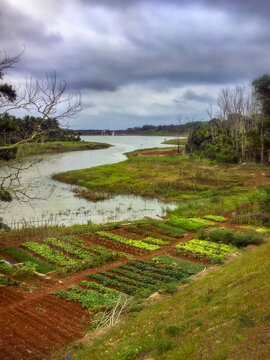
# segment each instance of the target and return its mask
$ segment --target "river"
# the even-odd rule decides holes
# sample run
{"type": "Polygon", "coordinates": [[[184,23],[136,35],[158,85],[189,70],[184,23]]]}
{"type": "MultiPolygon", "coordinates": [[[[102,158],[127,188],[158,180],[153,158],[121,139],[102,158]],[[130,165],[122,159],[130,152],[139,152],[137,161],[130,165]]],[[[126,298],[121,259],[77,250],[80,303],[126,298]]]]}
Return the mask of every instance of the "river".
{"type": "Polygon", "coordinates": [[[168,146],[161,144],[164,140],[164,137],[145,136],[109,136],[105,137],[95,136],[85,136],[81,139],[88,141],[106,142],[114,146],[105,149],[97,150],[89,150],[45,155],[41,156],[41,162],[23,173],[23,181],[26,187],[30,184],[33,189],[31,193],[35,193],[39,198],[45,198],[32,200],[29,204],[19,202],[14,200],[6,206],[2,215],[4,222],[13,227],[48,225],[71,225],[76,223],[81,224],[90,222],[95,223],[103,223],[107,222],[138,219],[146,216],[156,218],[164,213],[164,209],[168,207],[173,208],[175,204],[168,204],[155,199],[148,199],[132,196],[117,196],[103,201],[93,202],[77,198],[73,194],[71,185],[61,183],[53,180],[51,176],[55,173],[97,166],[107,164],[117,163],[126,159],[125,153],[139,149],[168,146]]]}

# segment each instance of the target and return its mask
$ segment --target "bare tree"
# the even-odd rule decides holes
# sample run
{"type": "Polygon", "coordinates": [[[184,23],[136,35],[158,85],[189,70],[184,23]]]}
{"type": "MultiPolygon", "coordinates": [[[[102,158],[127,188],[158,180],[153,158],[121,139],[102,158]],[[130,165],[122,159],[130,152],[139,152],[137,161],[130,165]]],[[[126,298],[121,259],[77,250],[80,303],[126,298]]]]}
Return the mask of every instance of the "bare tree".
{"type": "MultiPolygon", "coordinates": [[[[69,119],[74,117],[81,111],[83,107],[80,93],[67,93],[66,81],[57,79],[55,70],[46,74],[44,79],[40,80],[31,77],[26,83],[25,86],[15,89],[10,85],[6,84],[0,85],[0,115],[11,113],[18,111],[23,112],[27,115],[35,116],[39,118],[30,134],[28,133],[22,138],[12,144],[5,144],[0,146],[0,151],[8,151],[18,148],[19,145],[31,142],[40,136],[51,132],[53,129],[44,129],[42,126],[45,121],[49,119],[54,119],[62,127],[67,127],[69,119]]],[[[16,158],[16,161],[2,162],[0,178],[0,200],[10,200],[10,193],[19,201],[28,201],[32,199],[31,190],[25,188],[21,180],[23,172],[38,161],[34,161],[29,164],[19,164],[16,158]]],[[[5,71],[12,68],[18,61],[21,54],[15,57],[9,57],[5,52],[1,61],[0,59],[0,79],[2,79],[5,71]]]]}
{"type": "Polygon", "coordinates": [[[251,130],[257,130],[258,126],[258,111],[257,102],[255,98],[251,87],[237,86],[232,89],[228,88],[222,89],[219,94],[217,101],[219,109],[219,119],[221,120],[220,125],[223,133],[230,137],[233,145],[237,152],[241,150],[242,160],[244,160],[246,155],[247,141],[247,133],[251,130]]]}

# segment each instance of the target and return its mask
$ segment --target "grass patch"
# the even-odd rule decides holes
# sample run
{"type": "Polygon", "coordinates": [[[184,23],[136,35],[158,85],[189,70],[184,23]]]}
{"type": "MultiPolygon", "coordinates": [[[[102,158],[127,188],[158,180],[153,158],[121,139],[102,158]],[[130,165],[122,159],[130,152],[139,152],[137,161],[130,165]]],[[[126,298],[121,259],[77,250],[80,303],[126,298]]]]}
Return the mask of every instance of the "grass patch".
{"type": "Polygon", "coordinates": [[[264,168],[265,178],[258,176],[258,181],[255,176],[264,167],[252,166],[249,170],[240,165],[213,165],[207,159],[191,158],[187,155],[148,156],[143,149],[127,154],[128,159],[123,162],[57,174],[53,177],[57,180],[81,186],[95,192],[109,195],[122,194],[127,194],[178,201],[178,209],[167,211],[174,215],[182,217],[197,217],[211,214],[221,215],[226,211],[239,210],[243,204],[248,203],[254,204],[262,194],[262,190],[254,190],[254,182],[256,178],[256,187],[265,186],[270,182],[270,170],[264,168]]]}
{"type": "Polygon", "coordinates": [[[23,263],[27,262],[31,262],[37,265],[36,271],[40,272],[45,274],[51,271],[53,271],[57,269],[57,267],[53,265],[43,262],[32,256],[23,250],[22,249],[14,248],[5,248],[4,251],[10,256],[18,262],[23,262],[23,263]]]}
{"type": "Polygon", "coordinates": [[[185,146],[187,142],[187,138],[177,138],[173,139],[166,140],[161,144],[177,145],[185,146]]]}

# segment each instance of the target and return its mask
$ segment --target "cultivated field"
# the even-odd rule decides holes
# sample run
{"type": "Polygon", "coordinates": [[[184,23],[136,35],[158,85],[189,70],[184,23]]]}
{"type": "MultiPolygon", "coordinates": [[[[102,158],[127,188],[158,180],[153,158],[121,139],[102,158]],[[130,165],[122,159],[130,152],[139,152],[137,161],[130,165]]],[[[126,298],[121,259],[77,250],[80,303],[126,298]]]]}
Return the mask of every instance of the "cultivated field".
{"type": "Polygon", "coordinates": [[[21,265],[11,267],[2,263],[1,288],[1,355],[3,359],[41,359],[49,355],[60,347],[83,337],[83,331],[96,323],[95,314],[112,308],[124,300],[128,305],[127,311],[143,306],[144,299],[154,293],[167,294],[174,293],[178,287],[190,281],[190,277],[213,264],[220,263],[233,255],[236,256],[244,246],[261,243],[262,239],[259,235],[243,232],[235,232],[239,226],[231,224],[230,219],[209,214],[201,218],[187,218],[172,216],[168,219],[160,221],[144,220],[131,223],[113,224],[93,228],[84,226],[67,235],[68,227],[63,233],[58,229],[28,230],[28,241],[26,234],[27,230],[22,230],[23,235],[20,239],[20,231],[9,232],[4,244],[2,236],[0,257],[12,263],[21,265]],[[222,234],[224,242],[219,242],[222,234]]]}

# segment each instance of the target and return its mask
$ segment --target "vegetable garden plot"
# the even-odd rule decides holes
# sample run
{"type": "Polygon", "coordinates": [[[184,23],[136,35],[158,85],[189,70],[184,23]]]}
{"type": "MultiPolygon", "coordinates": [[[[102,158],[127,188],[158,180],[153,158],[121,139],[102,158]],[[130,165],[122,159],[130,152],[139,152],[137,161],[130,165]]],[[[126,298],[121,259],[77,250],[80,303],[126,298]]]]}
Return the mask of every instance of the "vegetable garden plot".
{"type": "MultiPolygon", "coordinates": [[[[67,270],[78,271],[82,269],[103,265],[108,262],[114,260],[123,255],[123,254],[115,251],[111,251],[101,246],[89,246],[79,239],[76,243],[77,237],[65,237],[61,240],[56,238],[49,238],[45,239],[43,245],[35,242],[27,242],[22,245],[35,254],[36,254],[50,262],[67,270]]],[[[59,267],[57,271],[60,271],[59,267]]]]}
{"type": "Polygon", "coordinates": [[[231,253],[235,252],[239,249],[233,246],[220,243],[215,243],[207,241],[196,239],[190,240],[192,241],[177,244],[176,247],[178,253],[185,255],[190,255],[195,257],[200,258],[204,256],[212,260],[217,261],[221,261],[227,257],[231,253]]]}
{"type": "Polygon", "coordinates": [[[103,231],[100,231],[96,232],[96,234],[102,237],[108,238],[108,239],[116,241],[126,245],[132,246],[141,249],[151,251],[157,250],[161,247],[160,246],[146,243],[140,240],[135,240],[124,237],[110,232],[103,231]]]}
{"type": "Polygon", "coordinates": [[[165,223],[167,224],[181,228],[191,232],[196,231],[202,228],[208,227],[209,226],[213,226],[217,225],[215,222],[199,218],[186,218],[174,217],[170,219],[165,223]]]}
{"type": "Polygon", "coordinates": [[[129,296],[133,296],[146,290],[146,297],[152,293],[159,290],[165,290],[169,284],[175,284],[186,279],[200,270],[182,269],[181,267],[160,263],[150,260],[146,261],[140,260],[135,260],[116,268],[112,268],[107,271],[100,271],[96,274],[89,274],[90,281],[84,280],[79,284],[82,286],[72,285],[66,290],[57,291],[55,294],[70,301],[75,301],[80,302],[83,307],[94,309],[102,307],[112,307],[119,299],[119,297],[129,296]]]}
{"type": "Polygon", "coordinates": [[[202,216],[206,219],[212,220],[216,222],[226,222],[228,219],[227,218],[223,216],[213,215],[204,215],[206,216],[202,216]]]}
{"type": "Polygon", "coordinates": [[[183,237],[186,232],[186,231],[182,229],[178,226],[177,227],[161,221],[153,221],[151,222],[152,226],[153,226],[157,228],[162,232],[169,236],[176,238],[183,237]]]}
{"type": "Polygon", "coordinates": [[[97,309],[103,307],[109,307],[113,306],[117,302],[120,297],[126,297],[126,295],[116,290],[99,285],[93,282],[83,281],[80,283],[88,288],[86,289],[75,285],[71,285],[68,290],[60,290],[55,293],[58,297],[64,298],[70,301],[80,302],[83,308],[97,309]]]}

